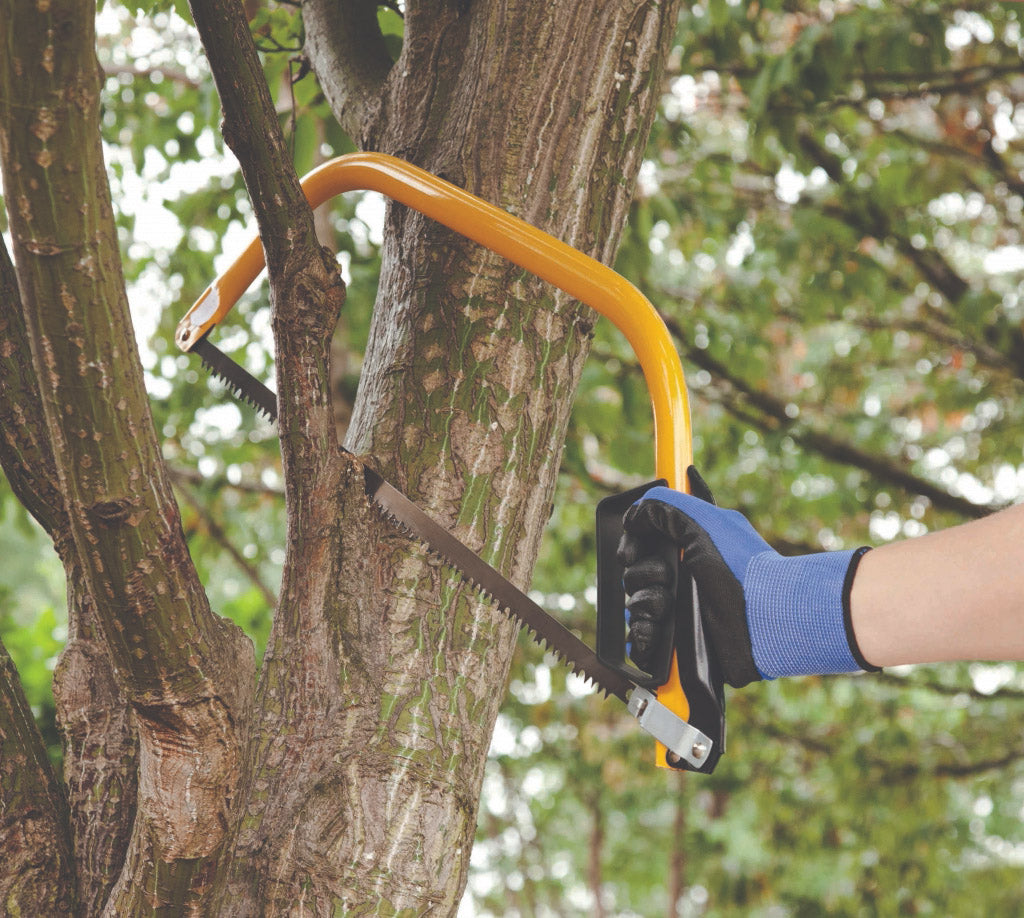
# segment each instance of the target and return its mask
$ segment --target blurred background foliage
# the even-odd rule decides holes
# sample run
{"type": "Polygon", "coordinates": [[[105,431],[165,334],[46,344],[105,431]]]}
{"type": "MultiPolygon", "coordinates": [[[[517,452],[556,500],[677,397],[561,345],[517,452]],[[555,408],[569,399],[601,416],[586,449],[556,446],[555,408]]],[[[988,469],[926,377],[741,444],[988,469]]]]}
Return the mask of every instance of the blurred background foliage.
{"type": "MultiPolygon", "coordinates": [[[[900,3],[701,0],[683,10],[658,115],[617,266],[654,301],[675,337],[692,392],[696,459],[720,503],[740,508],[783,553],[833,549],[921,535],[1019,501],[1024,487],[1024,307],[1020,287],[1024,262],[1024,75],[1020,8],[1017,4],[905,0],[900,3]]],[[[1017,915],[1024,896],[1024,677],[1014,665],[985,664],[905,668],[875,676],[788,680],[729,695],[729,750],[713,777],[689,778],[650,767],[651,746],[615,702],[605,702],[524,639],[489,761],[464,915],[601,916],[1017,915]]],[[[252,232],[244,186],[218,134],[219,107],[184,4],[108,4],[100,12],[105,138],[130,294],[154,411],[178,491],[190,547],[217,609],[241,623],[263,649],[283,557],[284,511],[275,432],[246,406],[237,404],[172,344],[175,321],[252,232]]],[[[652,433],[646,388],[631,350],[609,325],[600,322],[573,415],[555,509],[533,585],[538,597],[589,641],[593,636],[593,506],[599,498],[652,477],[652,433]]],[[[0,480],[0,627],[56,758],[59,754],[48,681],[63,639],[63,575],[47,543],[0,480]]],[[[295,5],[246,0],[298,172],[351,149],[302,60],[302,23],[295,5]]],[[[382,202],[370,194],[337,200],[317,214],[322,240],[334,247],[351,286],[334,346],[338,427],[346,425],[376,290],[382,202]]],[[[219,345],[273,386],[267,294],[255,288],[216,333],[219,345]]],[[[401,3],[378,9],[394,53],[401,47],[401,3]]]]}

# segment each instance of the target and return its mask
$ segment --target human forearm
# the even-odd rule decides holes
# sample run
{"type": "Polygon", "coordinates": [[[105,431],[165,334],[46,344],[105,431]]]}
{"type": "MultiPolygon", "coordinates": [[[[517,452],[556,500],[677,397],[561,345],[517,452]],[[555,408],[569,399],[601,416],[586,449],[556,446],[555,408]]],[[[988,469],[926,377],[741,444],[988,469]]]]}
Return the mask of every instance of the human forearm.
{"type": "Polygon", "coordinates": [[[1019,505],[985,518],[925,536],[876,548],[862,559],[852,586],[851,613],[856,639],[865,658],[877,666],[960,660],[1024,660],[1024,505],[1019,505]]]}

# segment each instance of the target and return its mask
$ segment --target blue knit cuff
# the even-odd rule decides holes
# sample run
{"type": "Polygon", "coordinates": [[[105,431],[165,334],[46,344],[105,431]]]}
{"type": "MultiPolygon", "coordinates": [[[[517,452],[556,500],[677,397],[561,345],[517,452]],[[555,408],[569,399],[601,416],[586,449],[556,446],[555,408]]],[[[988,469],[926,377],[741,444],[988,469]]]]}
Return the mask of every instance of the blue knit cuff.
{"type": "Polygon", "coordinates": [[[849,623],[845,607],[851,563],[861,555],[860,549],[783,558],[771,550],[750,558],[744,578],[748,622],[755,665],[764,679],[785,676],[854,672],[862,669],[859,651],[851,650],[849,623]]]}

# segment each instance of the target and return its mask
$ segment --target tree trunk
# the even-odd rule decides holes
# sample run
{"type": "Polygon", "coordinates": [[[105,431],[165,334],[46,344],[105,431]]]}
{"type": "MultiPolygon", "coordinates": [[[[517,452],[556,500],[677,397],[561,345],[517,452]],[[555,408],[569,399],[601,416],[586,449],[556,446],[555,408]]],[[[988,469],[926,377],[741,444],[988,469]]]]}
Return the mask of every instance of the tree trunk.
{"type": "MultiPolygon", "coordinates": [[[[92,5],[86,0],[0,0],[2,149],[21,294],[1,332],[18,355],[32,354],[30,379],[4,364],[2,406],[22,423],[42,461],[29,473],[20,445],[8,437],[3,468],[53,500],[41,509],[73,582],[74,640],[63,661],[57,696],[68,746],[73,819],[52,796],[47,812],[58,838],[73,838],[77,880],[59,887],[81,914],[107,914],[312,915],[454,914],[465,886],[483,768],[515,641],[513,625],[367,505],[360,465],[334,441],[328,345],[344,292],[333,259],[319,249],[240,7],[220,0],[195,0],[193,10],[224,104],[224,136],[239,158],[264,240],[274,313],[281,441],[288,512],[288,544],[277,614],[254,696],[250,645],[211,612],[188,556],[146,403],[127,313],[99,141],[92,5]],[[89,686],[110,700],[109,717],[90,720],[89,686]],[[98,789],[105,795],[98,809],[84,803],[98,789]],[[89,821],[104,821],[107,831],[90,834],[89,821]]],[[[676,21],[677,3],[409,2],[401,59],[385,62],[371,3],[309,0],[304,10],[311,58],[340,120],[363,145],[406,157],[606,262],[613,257],[658,99],[658,79],[676,21]]],[[[347,444],[517,584],[528,586],[551,501],[572,399],[587,355],[591,311],[477,246],[398,206],[389,209],[379,298],[347,444]]]]}
{"type": "MultiPolygon", "coordinates": [[[[465,884],[485,755],[515,641],[512,627],[424,553],[373,521],[373,556],[354,551],[339,574],[338,583],[391,584],[377,595],[358,595],[354,624],[345,629],[364,647],[358,666],[341,667],[339,734],[330,775],[318,778],[316,801],[298,788],[274,826],[246,845],[246,872],[262,851],[274,864],[256,871],[280,878],[281,910],[298,910],[301,896],[326,914],[339,905],[354,914],[453,912],[465,884]],[[349,865],[347,876],[309,868],[312,850],[331,850],[336,865],[349,865]]],[[[480,554],[522,586],[527,586],[550,505],[571,402],[587,352],[592,313],[504,261],[400,206],[389,209],[379,297],[347,443],[480,554]]],[[[657,97],[657,75],[675,26],[675,4],[526,4],[409,4],[404,47],[364,133],[371,147],[406,157],[607,262],[622,227],[657,97]]],[[[300,651],[298,640],[272,643],[265,680],[273,683],[300,651]]],[[[232,895],[240,916],[254,905],[232,895]]],[[[304,654],[311,644],[307,632],[300,637],[304,654]]]]}
{"type": "MultiPolygon", "coordinates": [[[[230,914],[253,914],[259,902],[287,914],[330,914],[453,913],[464,889],[484,762],[516,638],[512,626],[446,570],[381,522],[346,504],[345,539],[357,533],[332,580],[332,595],[353,594],[313,633],[335,642],[332,663],[339,680],[320,704],[315,728],[279,723],[253,782],[269,791],[267,810],[242,837],[242,861],[234,864],[230,914]],[[308,765],[310,740],[319,748],[320,767],[306,772],[285,749],[302,742],[308,765]]],[[[592,313],[506,262],[404,208],[389,208],[382,274],[368,350],[347,443],[431,514],[521,587],[528,585],[551,500],[570,408],[589,341],[592,313]]],[[[508,4],[409,4],[404,48],[362,130],[367,146],[406,157],[607,262],[614,254],[658,96],[658,74],[674,29],[676,5],[630,4],[574,5],[529,2],[508,4]]],[[[308,629],[288,634],[274,630],[262,684],[281,685],[294,675],[294,661],[323,649],[308,629]]]]}

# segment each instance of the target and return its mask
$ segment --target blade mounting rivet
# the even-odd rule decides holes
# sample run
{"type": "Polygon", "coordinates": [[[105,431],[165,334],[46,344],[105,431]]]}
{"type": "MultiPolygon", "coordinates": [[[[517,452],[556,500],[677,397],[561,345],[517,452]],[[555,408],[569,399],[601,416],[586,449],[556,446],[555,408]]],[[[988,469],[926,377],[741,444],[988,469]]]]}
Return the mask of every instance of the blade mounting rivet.
{"type": "Polygon", "coordinates": [[[691,752],[693,758],[698,759],[702,759],[707,754],[708,748],[706,744],[702,742],[696,742],[693,746],[691,752]]]}

